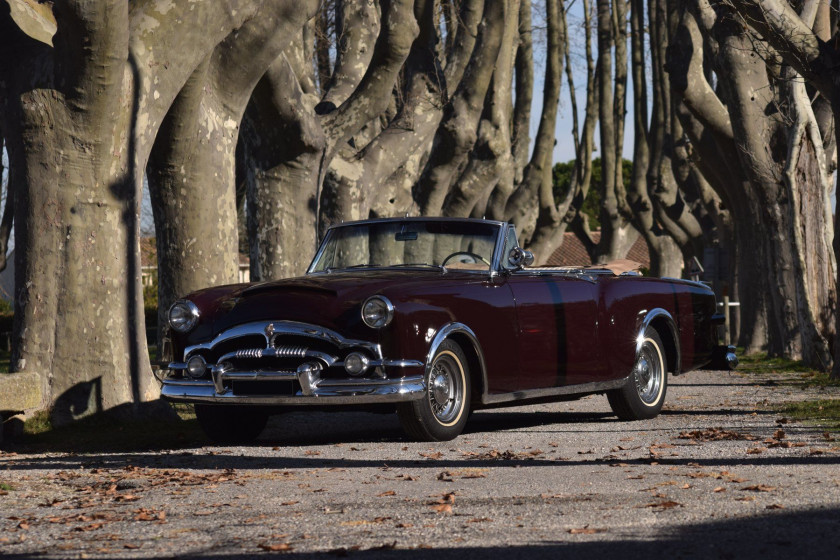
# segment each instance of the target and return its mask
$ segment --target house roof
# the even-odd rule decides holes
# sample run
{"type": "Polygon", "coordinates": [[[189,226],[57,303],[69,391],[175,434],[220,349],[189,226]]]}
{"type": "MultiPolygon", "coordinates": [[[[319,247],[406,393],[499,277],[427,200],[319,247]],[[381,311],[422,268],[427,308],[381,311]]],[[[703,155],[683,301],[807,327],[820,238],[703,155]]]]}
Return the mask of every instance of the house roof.
{"type": "MultiPolygon", "coordinates": [[[[565,232],[563,243],[551,256],[546,263],[547,266],[572,266],[591,265],[592,261],[580,240],[573,232],[565,232]]],[[[650,258],[647,245],[642,235],[638,237],[624,258],[640,263],[645,268],[650,268],[650,258]]],[[[592,232],[593,241],[596,243],[600,242],[601,231],[592,232]]]]}

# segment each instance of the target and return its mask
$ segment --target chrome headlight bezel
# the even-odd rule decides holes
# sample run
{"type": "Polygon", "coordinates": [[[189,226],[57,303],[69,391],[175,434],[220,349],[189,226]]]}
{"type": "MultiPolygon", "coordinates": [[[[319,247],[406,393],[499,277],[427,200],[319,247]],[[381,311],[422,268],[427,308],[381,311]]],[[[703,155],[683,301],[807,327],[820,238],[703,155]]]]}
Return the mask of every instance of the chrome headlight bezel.
{"type": "Polygon", "coordinates": [[[175,331],[181,333],[186,333],[192,330],[196,325],[200,316],[199,310],[193,302],[188,300],[178,300],[172,304],[168,312],[167,316],[170,327],[175,331]]]}
{"type": "Polygon", "coordinates": [[[364,323],[369,327],[376,329],[380,329],[385,327],[391,323],[394,313],[394,306],[386,297],[379,295],[375,295],[365,300],[361,307],[361,317],[364,323]]]}

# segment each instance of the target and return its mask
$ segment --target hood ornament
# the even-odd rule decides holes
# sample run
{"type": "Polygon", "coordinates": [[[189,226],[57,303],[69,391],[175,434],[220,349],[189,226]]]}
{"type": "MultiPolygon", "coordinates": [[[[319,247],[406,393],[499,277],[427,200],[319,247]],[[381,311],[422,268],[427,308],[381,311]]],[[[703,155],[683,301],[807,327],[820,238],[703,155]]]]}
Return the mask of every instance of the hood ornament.
{"type": "Polygon", "coordinates": [[[265,334],[270,339],[275,332],[275,328],[273,323],[269,323],[265,328],[264,330],[265,334]]]}

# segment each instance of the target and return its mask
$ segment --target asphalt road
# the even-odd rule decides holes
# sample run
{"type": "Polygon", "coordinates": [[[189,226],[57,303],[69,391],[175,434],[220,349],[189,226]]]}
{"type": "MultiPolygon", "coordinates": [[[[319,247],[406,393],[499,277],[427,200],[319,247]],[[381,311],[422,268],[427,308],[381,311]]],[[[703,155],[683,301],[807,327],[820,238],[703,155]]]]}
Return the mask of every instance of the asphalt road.
{"type": "Polygon", "coordinates": [[[840,396],[838,389],[801,388],[787,384],[798,376],[696,372],[671,380],[665,411],[655,420],[631,423],[615,420],[603,395],[574,402],[477,412],[460,438],[440,444],[406,442],[393,415],[299,412],[276,417],[255,447],[196,447],[126,453],[38,454],[0,452],[0,556],[12,558],[161,558],[199,556],[246,557],[277,554],[300,556],[375,558],[487,558],[493,556],[540,558],[824,558],[840,558],[840,438],[816,427],[786,420],[769,403],[840,396]]]}

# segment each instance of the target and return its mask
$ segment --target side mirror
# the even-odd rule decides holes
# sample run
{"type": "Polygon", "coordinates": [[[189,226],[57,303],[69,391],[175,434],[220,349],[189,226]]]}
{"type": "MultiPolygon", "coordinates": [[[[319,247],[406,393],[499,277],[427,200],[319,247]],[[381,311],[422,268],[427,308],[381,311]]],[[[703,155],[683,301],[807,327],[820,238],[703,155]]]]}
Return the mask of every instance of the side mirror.
{"type": "Polygon", "coordinates": [[[534,260],[533,252],[525,250],[520,247],[515,247],[509,252],[508,263],[512,266],[519,268],[533,265],[534,260]]]}

